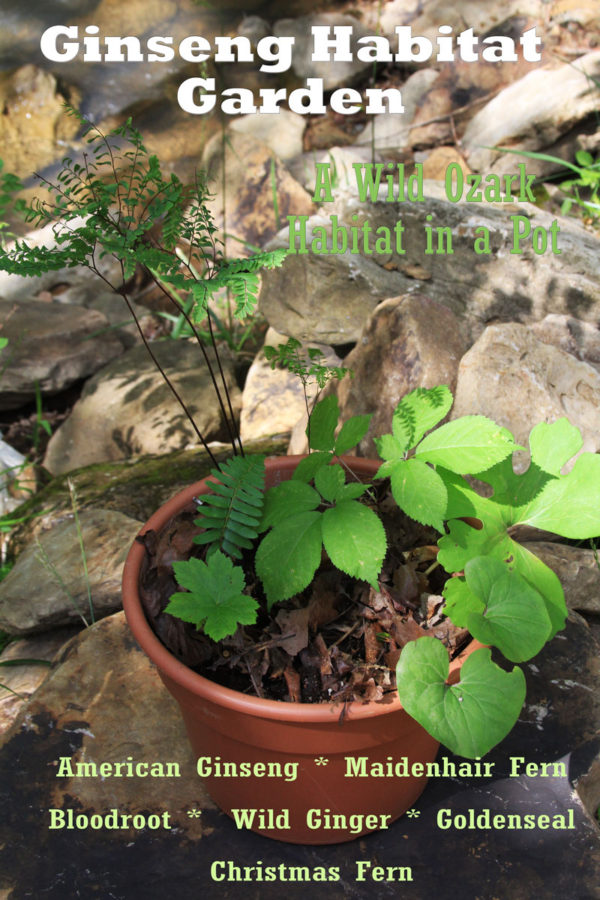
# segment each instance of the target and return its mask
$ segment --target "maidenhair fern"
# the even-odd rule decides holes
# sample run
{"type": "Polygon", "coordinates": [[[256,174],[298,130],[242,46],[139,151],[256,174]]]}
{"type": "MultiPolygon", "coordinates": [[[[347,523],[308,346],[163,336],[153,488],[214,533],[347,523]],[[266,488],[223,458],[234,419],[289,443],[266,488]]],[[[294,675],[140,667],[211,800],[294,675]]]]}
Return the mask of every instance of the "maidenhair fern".
{"type": "Polygon", "coordinates": [[[241,558],[242,550],[252,548],[252,541],[257,538],[263,507],[264,493],[264,457],[255,455],[246,457],[234,457],[222,464],[220,471],[213,470],[213,475],[219,480],[211,485],[212,492],[201,497],[199,510],[200,514],[194,523],[206,529],[195,538],[196,543],[212,545],[221,549],[234,558],[241,558]]]}
{"type": "MultiPolygon", "coordinates": [[[[34,276],[68,267],[85,266],[124,299],[152,359],[192,425],[214,464],[218,464],[188,409],[153,352],[138,321],[126,287],[138,267],[158,286],[198,342],[213,383],[234,453],[243,452],[216,343],[211,330],[210,337],[217,363],[216,371],[195,324],[207,316],[209,299],[218,291],[229,289],[235,301],[234,317],[242,319],[254,312],[257,299],[259,269],[282,265],[285,250],[255,254],[248,259],[224,260],[208,204],[209,193],[202,176],[192,185],[184,185],[175,174],[163,175],[158,158],[149,154],[138,131],[131,124],[131,120],[105,134],[70,108],[66,110],[82,122],[87,146],[79,162],[67,157],[54,181],[41,178],[48,191],[48,199],[35,199],[30,207],[24,206],[27,221],[38,227],[54,224],[55,247],[33,246],[20,239],[11,248],[0,248],[0,270],[34,276]],[[109,255],[119,262],[119,274],[111,279],[101,261],[109,255]]],[[[9,196],[19,187],[18,180],[5,176],[0,182],[0,212],[9,196]]]]}

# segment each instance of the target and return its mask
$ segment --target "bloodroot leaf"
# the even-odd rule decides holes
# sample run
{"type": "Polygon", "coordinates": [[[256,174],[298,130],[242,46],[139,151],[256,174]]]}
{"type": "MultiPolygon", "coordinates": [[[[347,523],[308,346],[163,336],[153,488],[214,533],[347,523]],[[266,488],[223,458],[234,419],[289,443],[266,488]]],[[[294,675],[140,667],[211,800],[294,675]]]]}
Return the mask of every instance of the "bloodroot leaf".
{"type": "Polygon", "coordinates": [[[516,722],[525,698],[526,686],[522,670],[516,667],[510,672],[505,671],[491,661],[491,650],[484,648],[474,651],[462,665],[460,682],[451,686],[446,684],[449,672],[448,652],[436,638],[425,637],[409,643],[402,651],[396,670],[399,696],[405,710],[437,740],[457,755],[472,758],[483,756],[506,736],[516,722]]]}
{"type": "Polygon", "coordinates": [[[164,612],[200,627],[203,624],[204,631],[212,640],[217,641],[235,633],[239,624],[253,624],[256,620],[258,604],[253,598],[242,592],[245,585],[244,573],[241,567],[234,565],[231,559],[218,550],[211,555],[206,563],[196,558],[172,563],[179,586],[189,589],[188,592],[178,592],[172,595],[164,612]]]}

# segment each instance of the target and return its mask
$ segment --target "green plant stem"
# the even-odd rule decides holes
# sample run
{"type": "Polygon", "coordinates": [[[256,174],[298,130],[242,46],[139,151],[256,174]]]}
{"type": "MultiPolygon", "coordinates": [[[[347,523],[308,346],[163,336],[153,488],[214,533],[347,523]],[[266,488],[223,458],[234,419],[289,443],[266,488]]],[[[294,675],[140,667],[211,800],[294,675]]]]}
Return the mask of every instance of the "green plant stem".
{"type": "Polygon", "coordinates": [[[83,538],[78,512],[76,490],[70,477],[67,481],[71,502],[80,550],[87,592],[91,623],[95,623],[95,616],[91,591],[91,587],[83,538]]]}

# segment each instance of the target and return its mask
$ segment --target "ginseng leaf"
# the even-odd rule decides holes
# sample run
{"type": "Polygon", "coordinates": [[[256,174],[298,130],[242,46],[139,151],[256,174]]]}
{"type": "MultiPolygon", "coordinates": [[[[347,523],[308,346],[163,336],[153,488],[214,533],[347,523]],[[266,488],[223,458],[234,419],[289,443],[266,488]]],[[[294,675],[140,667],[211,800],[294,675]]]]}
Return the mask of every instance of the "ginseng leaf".
{"type": "Polygon", "coordinates": [[[177,592],[172,595],[164,612],[183,620],[195,624],[197,628],[203,627],[204,632],[215,642],[235,633],[239,624],[253,624],[256,620],[258,604],[253,598],[242,592],[245,585],[244,573],[241,567],[234,565],[231,559],[219,551],[215,551],[208,559],[206,563],[196,558],[172,563],[178,585],[187,588],[187,592],[177,592]]]}
{"type": "Polygon", "coordinates": [[[359,443],[366,434],[368,430],[372,414],[354,416],[348,420],[343,424],[335,441],[334,452],[339,456],[347,453],[359,443]]]}
{"type": "Polygon", "coordinates": [[[315,510],[309,510],[294,515],[277,524],[263,539],[256,552],[255,561],[256,573],[263,583],[269,608],[276,602],[287,599],[306,588],[310,583],[321,560],[322,537],[321,532],[321,513],[315,510]]]}
{"type": "Polygon", "coordinates": [[[335,566],[353,577],[367,581],[376,591],[378,587],[377,577],[381,569],[387,546],[385,531],[381,522],[374,511],[354,500],[343,500],[323,512],[322,533],[325,549],[335,566]]]}
{"type": "Polygon", "coordinates": [[[402,651],[397,667],[397,682],[400,699],[408,714],[414,718],[435,738],[457,755],[472,758],[482,757],[506,736],[516,722],[525,698],[526,686],[523,672],[517,666],[510,672],[505,671],[491,661],[491,651],[487,648],[474,651],[462,665],[460,682],[453,685],[446,684],[449,672],[448,653],[442,643],[434,638],[425,637],[408,643],[402,651]]]}

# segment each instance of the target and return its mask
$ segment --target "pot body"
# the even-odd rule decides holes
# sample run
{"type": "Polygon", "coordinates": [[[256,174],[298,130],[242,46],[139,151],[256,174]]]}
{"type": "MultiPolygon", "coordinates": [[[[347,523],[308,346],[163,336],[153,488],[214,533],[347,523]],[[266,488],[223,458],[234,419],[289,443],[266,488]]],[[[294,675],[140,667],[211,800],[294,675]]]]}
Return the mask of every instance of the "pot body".
{"type": "MultiPolygon", "coordinates": [[[[192,748],[198,759],[198,770],[216,804],[233,818],[237,825],[282,841],[307,844],[326,844],[352,840],[363,834],[386,827],[410,808],[426,786],[426,774],[410,775],[416,765],[434,761],[439,745],[402,707],[397,694],[390,703],[344,704],[336,703],[309,704],[272,701],[242,694],[211,682],[182,664],[163,646],[149,626],[139,597],[138,582],[145,548],[137,541],[129,552],[123,575],[123,604],[128,623],[139,644],[156,665],[163,683],[179,704],[192,748]],[[398,766],[395,774],[388,774],[390,761],[398,766]]],[[[202,481],[180,492],[153,515],[139,534],[151,529],[158,532],[196,496],[209,490],[211,482],[202,481]]],[[[290,478],[301,456],[267,459],[266,487],[290,478]]],[[[374,478],[379,462],[350,457],[344,460],[362,480],[374,478]]],[[[462,661],[479,645],[475,641],[451,664],[450,681],[456,681],[462,661]]]]}

